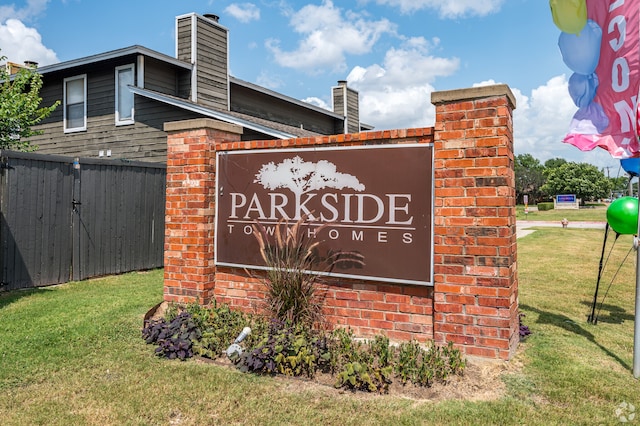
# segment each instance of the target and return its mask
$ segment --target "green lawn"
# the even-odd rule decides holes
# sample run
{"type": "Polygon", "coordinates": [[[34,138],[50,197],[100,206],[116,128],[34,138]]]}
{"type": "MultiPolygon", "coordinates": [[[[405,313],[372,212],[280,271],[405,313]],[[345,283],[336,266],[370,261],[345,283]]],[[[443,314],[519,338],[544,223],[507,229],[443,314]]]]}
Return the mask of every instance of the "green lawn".
{"type": "Polygon", "coordinates": [[[516,208],[516,216],[517,220],[530,220],[553,221],[559,221],[566,217],[570,221],[593,221],[606,222],[606,213],[607,207],[604,205],[596,205],[585,208],[575,209],[566,209],[539,211],[530,209],[528,214],[524,214],[524,205],[518,205],[516,208]]]}
{"type": "Polygon", "coordinates": [[[545,228],[518,240],[519,285],[521,309],[532,332],[502,377],[508,392],[499,400],[478,402],[463,401],[427,402],[395,397],[342,393],[329,387],[323,391],[288,385],[289,381],[243,374],[223,367],[191,360],[184,362],[155,358],[152,346],[145,345],[140,336],[143,314],[162,299],[162,271],[127,274],[49,288],[0,294],[0,417],[3,425],[171,425],[239,424],[258,425],[307,424],[342,425],[402,424],[411,425],[483,425],[620,424],[615,412],[622,402],[638,406],[638,417],[629,424],[640,423],[640,383],[631,374],[632,362],[635,265],[632,252],[609,289],[609,282],[631,246],[631,236],[620,236],[605,269],[601,292],[609,291],[596,326],[585,322],[594,288],[603,235],[602,230],[545,228]]]}

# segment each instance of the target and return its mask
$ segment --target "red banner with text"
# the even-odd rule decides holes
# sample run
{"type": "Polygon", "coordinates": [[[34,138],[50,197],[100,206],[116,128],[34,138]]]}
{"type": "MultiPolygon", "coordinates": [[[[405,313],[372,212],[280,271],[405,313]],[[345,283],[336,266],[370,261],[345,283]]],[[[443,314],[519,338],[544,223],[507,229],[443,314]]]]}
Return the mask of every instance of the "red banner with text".
{"type": "Polygon", "coordinates": [[[562,31],[558,42],[564,63],[575,73],[569,78],[569,92],[578,109],[571,122],[569,132],[563,140],[585,152],[597,147],[607,150],[612,157],[622,159],[640,155],[640,145],[638,141],[638,93],[640,86],[640,0],[612,0],[568,1],[552,0],[551,5],[554,21],[562,31]]]}

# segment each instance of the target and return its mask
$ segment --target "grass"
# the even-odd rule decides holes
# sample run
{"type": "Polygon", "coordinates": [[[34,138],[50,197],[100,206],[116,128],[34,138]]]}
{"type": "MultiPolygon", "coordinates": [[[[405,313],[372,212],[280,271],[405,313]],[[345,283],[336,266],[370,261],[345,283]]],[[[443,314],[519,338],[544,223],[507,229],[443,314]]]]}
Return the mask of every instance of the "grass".
{"type": "Polygon", "coordinates": [[[566,217],[570,221],[592,221],[605,222],[607,206],[603,205],[594,205],[586,208],[574,209],[567,209],[540,211],[530,209],[528,214],[524,214],[524,205],[518,205],[516,208],[516,216],[517,220],[559,221],[566,217]]]}
{"type": "MultiPolygon", "coordinates": [[[[521,309],[533,333],[520,347],[513,370],[502,378],[507,386],[507,394],[498,400],[479,402],[453,400],[439,403],[419,402],[395,397],[354,395],[333,390],[292,391],[286,381],[244,374],[214,365],[192,361],[169,361],[153,357],[153,348],[143,343],[140,333],[144,313],[162,298],[162,271],[129,274],[41,289],[0,294],[0,415],[3,425],[104,425],[119,424],[144,425],[171,424],[191,425],[224,424],[272,425],[291,424],[357,425],[361,424],[452,425],[518,424],[539,425],[564,424],[619,424],[615,411],[623,401],[640,407],[640,388],[631,373],[632,361],[635,269],[632,252],[610,287],[596,326],[586,322],[595,282],[603,235],[602,230],[544,228],[518,240],[519,285],[521,309]]],[[[632,243],[630,236],[621,236],[615,244],[600,287],[602,296],[632,243]]]]}

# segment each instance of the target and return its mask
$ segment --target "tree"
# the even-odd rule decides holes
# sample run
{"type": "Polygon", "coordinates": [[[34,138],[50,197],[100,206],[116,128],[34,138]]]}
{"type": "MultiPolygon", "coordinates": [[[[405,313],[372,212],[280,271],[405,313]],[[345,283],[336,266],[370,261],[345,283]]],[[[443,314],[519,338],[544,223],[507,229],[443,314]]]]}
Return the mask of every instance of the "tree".
{"type": "Polygon", "coordinates": [[[325,160],[321,160],[316,163],[304,161],[299,155],[293,158],[287,159],[277,165],[273,162],[264,164],[255,177],[254,183],[260,183],[264,188],[269,189],[287,188],[295,194],[296,208],[293,219],[299,220],[303,211],[313,221],[313,217],[304,205],[307,201],[301,202],[302,195],[310,191],[326,188],[342,189],[346,187],[362,192],[366,187],[354,176],[338,172],[335,164],[325,160]]]}
{"type": "Polygon", "coordinates": [[[580,199],[582,204],[587,200],[591,200],[608,197],[612,188],[612,182],[597,167],[587,163],[580,163],[568,162],[558,167],[545,170],[546,182],[541,189],[546,195],[555,196],[561,194],[574,194],[580,199]]]}
{"type": "Polygon", "coordinates": [[[544,163],[544,167],[548,169],[555,168],[567,163],[566,159],[560,158],[553,158],[548,160],[544,163]]]}
{"type": "Polygon", "coordinates": [[[540,164],[539,160],[535,159],[531,154],[519,154],[515,159],[516,198],[519,202],[523,202],[523,196],[528,195],[530,202],[538,201],[542,194],[540,188],[544,183],[544,167],[540,164]]]}
{"type": "Polygon", "coordinates": [[[611,184],[612,184],[611,189],[613,193],[620,194],[626,194],[628,193],[630,178],[626,176],[619,176],[621,177],[610,178],[611,184]]]}
{"type": "MultiPolygon", "coordinates": [[[[24,68],[14,75],[10,76],[3,65],[0,69],[0,149],[8,149],[20,151],[31,151],[37,148],[31,145],[29,138],[43,132],[31,128],[50,115],[59,104],[59,100],[49,107],[39,107],[42,99],[39,95],[42,84],[42,76],[33,68],[24,68]]],[[[0,61],[7,59],[0,56],[0,61]]]]}

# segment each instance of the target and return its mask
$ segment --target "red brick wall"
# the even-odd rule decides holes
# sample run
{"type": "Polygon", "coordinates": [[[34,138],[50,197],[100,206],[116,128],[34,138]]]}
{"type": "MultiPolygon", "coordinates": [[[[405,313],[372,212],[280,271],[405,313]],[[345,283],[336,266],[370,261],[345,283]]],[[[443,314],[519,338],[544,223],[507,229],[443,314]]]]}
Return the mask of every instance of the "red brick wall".
{"type": "Polygon", "coordinates": [[[165,124],[168,134],[167,201],[165,247],[165,301],[208,304],[213,300],[250,312],[260,311],[264,291],[259,278],[250,276],[243,270],[214,266],[215,156],[217,151],[309,146],[420,143],[434,143],[435,198],[434,203],[434,287],[342,279],[330,279],[324,282],[324,312],[329,324],[351,327],[357,335],[370,336],[383,332],[392,340],[434,340],[440,343],[454,341],[467,355],[508,359],[517,345],[517,289],[515,229],[515,201],[511,113],[514,106],[513,97],[506,85],[486,88],[434,93],[432,100],[436,106],[436,127],[429,128],[397,130],[283,140],[240,142],[240,128],[212,120],[195,120],[165,124]]]}
{"type": "Polygon", "coordinates": [[[466,354],[484,357],[509,359],[516,347],[519,339],[518,320],[516,250],[515,193],[512,111],[515,106],[513,96],[506,86],[492,87],[435,93],[431,100],[436,106],[436,117],[434,151],[434,273],[434,340],[441,343],[452,341],[462,346],[466,354]]]}
{"type": "Polygon", "coordinates": [[[165,215],[164,295],[164,301],[183,303],[195,302],[206,305],[212,301],[215,286],[214,245],[215,215],[215,144],[239,141],[241,132],[240,128],[211,120],[202,119],[164,124],[168,134],[166,206],[165,215]]]}

